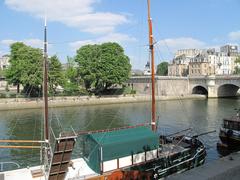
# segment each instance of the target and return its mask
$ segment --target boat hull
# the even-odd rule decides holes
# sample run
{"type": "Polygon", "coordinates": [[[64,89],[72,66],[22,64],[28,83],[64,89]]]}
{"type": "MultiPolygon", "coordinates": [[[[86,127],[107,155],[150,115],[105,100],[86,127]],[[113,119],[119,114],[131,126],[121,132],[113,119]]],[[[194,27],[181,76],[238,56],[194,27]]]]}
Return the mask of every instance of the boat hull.
{"type": "Polygon", "coordinates": [[[229,148],[234,149],[239,149],[240,147],[240,137],[236,135],[235,135],[230,131],[232,130],[224,130],[220,129],[219,137],[223,144],[226,144],[229,148]]]}
{"type": "MultiPolygon", "coordinates": [[[[184,148],[183,147],[183,151],[172,153],[169,152],[169,155],[161,156],[160,154],[158,158],[153,160],[149,161],[136,165],[116,171],[101,176],[105,179],[114,179],[135,180],[139,179],[144,180],[160,179],[175,173],[181,173],[188,170],[201,165],[205,163],[206,151],[205,147],[202,142],[196,139],[191,139],[184,143],[188,146],[184,148]]],[[[92,178],[90,180],[95,180],[100,177],[92,178]]],[[[168,144],[172,144],[172,141],[168,141],[168,144]]]]}
{"type": "Polygon", "coordinates": [[[166,157],[156,159],[156,160],[134,167],[132,167],[128,170],[138,170],[142,172],[147,172],[151,174],[151,179],[159,179],[175,173],[181,173],[188,170],[201,165],[205,163],[206,152],[205,147],[201,144],[202,145],[195,149],[190,149],[183,152],[181,152],[175,153],[166,157]]]}

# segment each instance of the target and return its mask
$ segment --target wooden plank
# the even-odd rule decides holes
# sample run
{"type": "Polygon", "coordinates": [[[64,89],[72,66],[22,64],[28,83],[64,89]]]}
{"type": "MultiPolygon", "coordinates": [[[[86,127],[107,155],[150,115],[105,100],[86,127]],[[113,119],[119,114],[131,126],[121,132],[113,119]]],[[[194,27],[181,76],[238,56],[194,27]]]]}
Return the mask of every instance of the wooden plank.
{"type": "Polygon", "coordinates": [[[45,143],[45,141],[35,140],[14,140],[0,139],[0,143],[45,143]]]}
{"type": "Polygon", "coordinates": [[[63,137],[56,139],[55,143],[55,148],[53,152],[53,158],[52,156],[50,171],[49,176],[49,180],[64,180],[68,169],[71,158],[73,148],[75,144],[76,139],[76,135],[74,139],[71,135],[71,137],[63,137]]]}
{"type": "Polygon", "coordinates": [[[44,176],[44,173],[42,169],[39,169],[35,170],[31,170],[31,173],[33,178],[40,177],[44,176]]]}
{"type": "Polygon", "coordinates": [[[15,149],[39,149],[42,147],[40,146],[0,146],[0,148],[4,148],[15,149]]]}

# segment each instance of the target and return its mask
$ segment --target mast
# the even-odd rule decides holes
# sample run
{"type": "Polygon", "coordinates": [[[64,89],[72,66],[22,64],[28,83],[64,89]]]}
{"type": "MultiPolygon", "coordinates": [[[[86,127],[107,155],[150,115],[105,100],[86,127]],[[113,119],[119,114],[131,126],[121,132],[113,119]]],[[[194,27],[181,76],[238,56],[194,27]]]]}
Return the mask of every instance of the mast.
{"type": "Polygon", "coordinates": [[[49,131],[48,114],[48,63],[47,46],[47,24],[46,17],[45,17],[44,34],[44,54],[43,71],[43,88],[44,106],[44,129],[45,137],[44,137],[46,142],[50,141],[49,140],[49,131]]]}
{"type": "Polygon", "coordinates": [[[152,88],[152,118],[151,122],[152,126],[152,131],[156,131],[156,111],[155,94],[155,73],[154,66],[155,68],[154,61],[154,49],[153,38],[152,21],[150,10],[150,0],[147,0],[148,4],[148,18],[149,34],[149,47],[151,59],[151,78],[152,84],[151,82],[152,88]]]}

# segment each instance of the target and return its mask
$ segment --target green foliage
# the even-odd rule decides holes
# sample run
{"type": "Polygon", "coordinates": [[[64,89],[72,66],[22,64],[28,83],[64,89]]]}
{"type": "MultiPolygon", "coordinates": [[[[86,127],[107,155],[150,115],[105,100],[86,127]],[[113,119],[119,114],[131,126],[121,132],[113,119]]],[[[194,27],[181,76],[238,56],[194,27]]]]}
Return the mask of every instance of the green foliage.
{"type": "Polygon", "coordinates": [[[18,85],[20,84],[21,74],[22,70],[21,63],[22,65],[21,53],[20,49],[27,47],[22,43],[18,42],[16,43],[15,43],[10,46],[11,52],[10,58],[9,60],[10,66],[5,72],[6,78],[9,84],[18,85]]]}
{"type": "Polygon", "coordinates": [[[78,85],[71,82],[66,82],[64,86],[64,95],[70,96],[73,95],[78,95],[79,89],[78,85]]]}
{"type": "Polygon", "coordinates": [[[55,55],[50,58],[49,59],[49,71],[48,76],[49,86],[49,90],[51,94],[55,94],[57,93],[56,90],[59,85],[63,86],[65,82],[64,74],[62,70],[62,66],[57,56],[55,55]]]}
{"type": "Polygon", "coordinates": [[[66,77],[70,82],[78,84],[79,82],[79,77],[78,72],[76,66],[77,68],[77,65],[73,58],[69,57],[67,57],[67,68],[65,73],[66,77]]]}
{"type": "MultiPolygon", "coordinates": [[[[33,48],[22,43],[18,42],[10,46],[11,51],[10,58],[9,62],[10,64],[9,68],[5,71],[6,78],[9,84],[11,84],[19,86],[20,84],[23,85],[23,93],[28,96],[34,97],[38,97],[42,95],[43,68],[43,55],[41,49],[33,48]]],[[[61,64],[58,59],[57,56],[53,56],[53,57],[49,59],[49,80],[50,92],[55,92],[57,86],[63,84],[63,79],[64,81],[63,74],[61,68],[61,64]]]]}
{"type": "Polygon", "coordinates": [[[1,68],[0,70],[0,77],[3,77],[4,76],[4,72],[1,68]]]}
{"type": "Polygon", "coordinates": [[[9,86],[7,82],[5,89],[6,93],[7,92],[11,91],[9,90],[9,86]]]}
{"type": "Polygon", "coordinates": [[[240,64],[240,56],[238,56],[235,61],[235,63],[236,63],[240,64]]]}
{"type": "Polygon", "coordinates": [[[156,71],[157,75],[166,76],[168,75],[168,62],[164,62],[160,63],[157,67],[157,73],[156,71]]]}
{"type": "Polygon", "coordinates": [[[39,95],[40,91],[40,86],[42,82],[42,61],[43,63],[42,53],[40,49],[33,48],[22,43],[18,42],[13,44],[10,47],[11,51],[10,58],[9,63],[10,61],[10,66],[6,71],[6,78],[9,84],[20,85],[21,83],[24,87],[24,92],[27,94],[31,96],[35,96],[39,95]]]}
{"type": "Polygon", "coordinates": [[[16,93],[10,92],[3,92],[5,93],[0,93],[0,98],[16,98],[16,93]]]}
{"type": "Polygon", "coordinates": [[[240,74],[240,66],[239,68],[240,64],[240,56],[238,56],[235,61],[236,65],[235,69],[234,74],[240,74]]]}
{"type": "Polygon", "coordinates": [[[85,95],[89,95],[89,93],[86,89],[80,88],[77,84],[70,82],[66,82],[64,86],[64,90],[62,94],[60,95],[67,96],[74,96],[85,95]]]}
{"type": "Polygon", "coordinates": [[[79,68],[79,73],[84,82],[85,88],[89,91],[93,90],[94,94],[100,94],[107,89],[113,85],[117,84],[121,84],[129,78],[131,67],[129,59],[124,53],[123,48],[119,44],[115,43],[106,43],[99,45],[87,45],[82,47],[78,50],[76,55],[75,60],[78,64],[79,68]]]}

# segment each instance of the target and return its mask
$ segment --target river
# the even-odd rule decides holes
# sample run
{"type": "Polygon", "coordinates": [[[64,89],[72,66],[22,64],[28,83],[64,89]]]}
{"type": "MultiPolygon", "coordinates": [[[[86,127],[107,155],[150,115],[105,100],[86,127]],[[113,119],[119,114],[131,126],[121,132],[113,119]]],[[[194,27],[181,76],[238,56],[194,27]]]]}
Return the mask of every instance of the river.
{"type": "MultiPolygon", "coordinates": [[[[240,107],[240,99],[209,99],[207,100],[195,100],[163,101],[157,102],[157,116],[159,117],[158,132],[162,134],[167,134],[191,127],[194,129],[190,134],[195,134],[217,129],[217,132],[200,137],[207,147],[207,164],[220,157],[216,149],[216,144],[218,140],[218,130],[222,122],[222,118],[231,116],[235,113],[234,108],[240,107]]],[[[74,131],[103,129],[131,125],[148,122],[151,118],[151,104],[148,102],[145,103],[135,103],[94,106],[86,106],[59,108],[51,108],[49,113],[50,115],[51,125],[55,131],[58,126],[64,128],[73,126],[74,131]]],[[[43,128],[43,114],[42,109],[1,111],[0,112],[0,135],[1,139],[34,139],[39,140],[43,135],[42,126],[43,128]]],[[[39,150],[33,149],[0,149],[0,162],[16,162],[22,167],[32,166],[40,164],[39,150]]],[[[80,156],[80,147],[78,142],[73,155],[75,158],[80,156]]],[[[11,165],[10,167],[5,166],[6,169],[17,168],[11,165]]],[[[7,145],[2,143],[1,145],[7,145]]]]}

